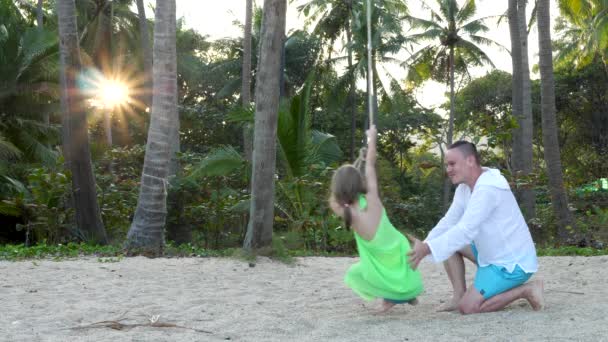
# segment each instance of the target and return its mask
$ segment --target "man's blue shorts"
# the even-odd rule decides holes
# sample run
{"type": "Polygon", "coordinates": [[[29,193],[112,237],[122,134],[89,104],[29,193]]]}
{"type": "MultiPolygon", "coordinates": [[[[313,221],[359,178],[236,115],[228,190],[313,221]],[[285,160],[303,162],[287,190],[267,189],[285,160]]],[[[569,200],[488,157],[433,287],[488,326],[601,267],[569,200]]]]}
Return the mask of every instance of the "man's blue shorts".
{"type": "Polygon", "coordinates": [[[474,286],[486,300],[494,296],[521,285],[525,283],[533,274],[524,272],[519,265],[516,265],[515,269],[510,273],[503,267],[491,265],[480,267],[478,261],[478,252],[474,244],[471,244],[472,249],[478,268],[475,277],[474,286]]]}

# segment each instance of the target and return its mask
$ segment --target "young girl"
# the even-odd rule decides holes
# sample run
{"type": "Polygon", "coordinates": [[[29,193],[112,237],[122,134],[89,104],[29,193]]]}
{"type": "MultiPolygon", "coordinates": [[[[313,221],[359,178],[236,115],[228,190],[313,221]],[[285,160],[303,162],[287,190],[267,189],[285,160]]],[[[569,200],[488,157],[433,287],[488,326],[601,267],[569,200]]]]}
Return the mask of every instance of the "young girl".
{"type": "Polygon", "coordinates": [[[347,227],[352,226],[354,233],[360,258],[359,262],[351,266],[345,277],[345,283],[364,299],[369,300],[376,298],[383,298],[381,313],[385,312],[396,304],[403,303],[409,303],[413,305],[417,303],[416,297],[422,292],[423,288],[421,277],[418,271],[412,270],[407,261],[407,254],[411,247],[405,236],[395,229],[388,218],[378,195],[378,189],[375,165],[376,159],[376,128],[373,124],[367,132],[368,142],[365,170],[365,181],[359,171],[353,165],[345,165],[336,170],[332,179],[331,189],[330,206],[334,213],[344,219],[347,227]]]}

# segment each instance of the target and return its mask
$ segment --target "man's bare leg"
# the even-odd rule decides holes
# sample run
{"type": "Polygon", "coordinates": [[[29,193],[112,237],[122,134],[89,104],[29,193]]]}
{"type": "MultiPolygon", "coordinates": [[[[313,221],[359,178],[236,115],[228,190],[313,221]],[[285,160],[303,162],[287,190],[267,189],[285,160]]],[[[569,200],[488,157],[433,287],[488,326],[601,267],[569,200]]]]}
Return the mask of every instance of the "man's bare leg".
{"type": "Polygon", "coordinates": [[[527,300],[535,311],[541,310],[544,306],[544,286],[542,278],[517,287],[488,299],[480,307],[480,312],[491,312],[500,310],[514,301],[522,298],[527,300]]]}
{"type": "Polygon", "coordinates": [[[474,256],[471,247],[467,246],[456,253],[446,260],[443,264],[453,289],[453,298],[448,302],[443,304],[437,311],[452,311],[456,310],[461,299],[466,291],[465,272],[464,257],[474,262],[474,256]]]}

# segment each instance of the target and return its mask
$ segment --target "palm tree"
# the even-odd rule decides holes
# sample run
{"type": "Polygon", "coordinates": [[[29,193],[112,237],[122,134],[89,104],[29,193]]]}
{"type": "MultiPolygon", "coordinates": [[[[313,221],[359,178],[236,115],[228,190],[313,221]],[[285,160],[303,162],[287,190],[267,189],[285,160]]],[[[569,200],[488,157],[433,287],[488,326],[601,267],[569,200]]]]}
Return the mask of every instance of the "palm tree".
{"type": "MultiPolygon", "coordinates": [[[[251,69],[252,47],[252,26],[253,4],[253,0],[246,0],[246,12],[244,29],[243,48],[242,77],[241,97],[242,107],[249,107],[251,99],[251,69]]],[[[243,128],[243,145],[246,159],[251,161],[252,153],[252,142],[251,129],[247,124],[243,128]]]]}
{"type": "Polygon", "coordinates": [[[0,4],[0,20],[4,29],[4,38],[0,40],[0,135],[6,149],[3,154],[0,146],[0,154],[23,158],[25,161],[42,162],[53,166],[57,156],[51,145],[55,144],[60,140],[57,133],[58,127],[46,124],[49,113],[56,108],[48,102],[56,102],[60,99],[58,44],[57,33],[44,28],[33,27],[14,3],[6,1],[0,4]]]}
{"type": "Polygon", "coordinates": [[[145,88],[144,93],[144,106],[149,107],[151,103],[151,96],[150,96],[152,85],[152,47],[150,43],[149,34],[148,22],[146,18],[145,10],[143,0],[136,0],[138,14],[141,46],[144,65],[145,82],[144,85],[145,88]]]}
{"type": "Polygon", "coordinates": [[[37,21],[37,26],[40,28],[44,27],[43,26],[43,0],[38,0],[37,3],[36,11],[37,17],[36,15],[37,21]]]}
{"type": "MultiPolygon", "coordinates": [[[[521,167],[523,176],[529,176],[533,171],[533,122],[531,92],[531,86],[529,65],[528,52],[528,35],[526,13],[526,0],[518,0],[518,21],[521,45],[522,96],[522,111],[523,116],[520,124],[522,127],[522,162],[521,167]]],[[[529,219],[535,217],[535,191],[531,186],[522,188],[521,195],[521,200],[524,210],[524,215],[529,219]]]]}
{"type": "Polygon", "coordinates": [[[243,246],[246,250],[256,249],[270,245],[272,240],[272,228],[274,216],[274,178],[276,155],[276,141],[277,117],[279,106],[279,91],[281,56],[286,16],[286,0],[264,0],[264,13],[260,52],[260,60],[257,74],[255,96],[255,115],[253,161],[250,218],[243,246]]]}
{"type": "Polygon", "coordinates": [[[537,5],[537,14],[539,45],[539,70],[541,78],[541,107],[544,156],[547,167],[547,172],[549,180],[549,185],[554,213],[558,220],[558,234],[561,241],[565,242],[568,236],[568,229],[573,227],[574,223],[572,215],[569,209],[567,195],[564,189],[559,143],[557,133],[555,98],[555,86],[553,72],[552,50],[550,28],[550,11],[549,0],[538,0],[537,5]]]}
{"type": "MultiPolygon", "coordinates": [[[[367,41],[366,2],[353,0],[312,0],[299,7],[299,11],[305,15],[311,23],[317,20],[314,32],[323,39],[330,53],[330,61],[334,62],[347,60],[348,69],[338,87],[348,85],[348,97],[346,103],[351,114],[350,155],[351,160],[355,160],[356,101],[355,96],[357,78],[366,77],[367,71],[367,41]],[[335,41],[343,36],[346,40],[344,47],[348,53],[346,57],[331,58],[331,54],[335,41]]],[[[372,45],[372,68],[374,72],[373,89],[370,90],[376,98],[378,87],[385,93],[389,93],[379,81],[377,63],[401,63],[392,56],[401,50],[405,40],[403,36],[400,16],[407,14],[407,7],[404,0],[374,0],[371,19],[373,32],[372,45]]],[[[395,79],[389,74],[389,78],[395,79]]]]}
{"type": "Polygon", "coordinates": [[[318,19],[317,23],[313,32],[321,38],[331,50],[336,40],[343,34],[346,36],[346,42],[348,73],[349,93],[347,103],[351,118],[350,137],[350,159],[353,163],[355,159],[355,150],[356,140],[355,136],[357,116],[356,109],[356,77],[353,71],[353,45],[352,38],[353,34],[352,30],[353,24],[353,0],[344,1],[342,0],[312,0],[298,8],[299,12],[304,14],[311,21],[318,19]]]}
{"type": "Polygon", "coordinates": [[[95,182],[92,167],[87,126],[87,120],[82,96],[77,85],[77,78],[81,69],[80,53],[74,0],[57,0],[57,13],[59,25],[61,72],[61,100],[63,116],[63,143],[67,168],[72,172],[73,205],[75,209],[77,226],[83,233],[84,239],[103,244],[107,243],[107,238],[102,222],[96,194],[95,182]]]}
{"type": "MultiPolygon", "coordinates": [[[[43,29],[43,19],[44,15],[43,8],[43,0],[38,0],[37,3],[36,11],[37,25],[38,29],[41,30],[43,29]]],[[[48,126],[50,123],[50,116],[48,113],[44,113],[44,115],[43,113],[44,121],[48,126]]]]}
{"type": "MultiPolygon", "coordinates": [[[[471,20],[476,11],[476,5],[474,0],[467,0],[460,9],[456,0],[436,0],[441,11],[437,12],[428,7],[431,12],[430,20],[408,16],[404,18],[409,21],[413,28],[420,28],[424,31],[407,37],[413,43],[432,42],[413,54],[405,63],[409,63],[408,79],[414,83],[432,79],[442,82],[450,82],[450,110],[446,143],[449,147],[452,142],[455,111],[455,72],[468,76],[468,67],[473,66],[494,65],[487,55],[478,45],[494,45],[502,48],[502,46],[494,41],[479,35],[490,30],[484,23],[485,18],[471,20]]],[[[446,178],[444,185],[444,207],[446,210],[449,203],[450,183],[446,178]]]]}
{"type": "MultiPolygon", "coordinates": [[[[517,178],[530,176],[533,166],[533,150],[532,141],[533,125],[531,107],[531,90],[528,59],[527,31],[525,9],[525,0],[509,0],[508,16],[511,39],[511,53],[513,68],[512,97],[512,113],[519,123],[518,127],[514,129],[512,158],[513,170],[517,178]]],[[[535,193],[532,187],[527,184],[516,190],[520,199],[526,219],[534,218],[535,193]]]]}
{"type": "Polygon", "coordinates": [[[604,0],[559,0],[558,3],[561,13],[567,22],[559,22],[556,29],[562,32],[562,37],[565,44],[560,48],[556,57],[559,62],[573,64],[579,68],[591,63],[594,59],[599,58],[604,64],[605,71],[608,76],[608,39],[606,38],[608,34],[608,1],[604,0]]]}
{"type": "Polygon", "coordinates": [[[147,143],[138,202],[133,220],[127,236],[126,245],[127,249],[157,256],[162,250],[164,243],[164,229],[167,212],[166,206],[167,192],[167,183],[173,146],[172,142],[178,126],[177,103],[176,38],[176,9],[175,0],[158,0],[156,3],[153,54],[153,101],[151,115],[151,120],[147,143]]]}

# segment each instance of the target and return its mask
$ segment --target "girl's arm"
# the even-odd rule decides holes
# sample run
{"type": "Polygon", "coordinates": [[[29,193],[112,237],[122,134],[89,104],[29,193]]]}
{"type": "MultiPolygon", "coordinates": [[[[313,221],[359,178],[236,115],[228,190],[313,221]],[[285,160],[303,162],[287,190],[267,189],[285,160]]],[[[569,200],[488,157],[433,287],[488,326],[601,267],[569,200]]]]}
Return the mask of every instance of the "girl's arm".
{"type": "Polygon", "coordinates": [[[377,131],[375,125],[371,125],[369,129],[366,131],[367,137],[367,149],[365,169],[365,176],[368,193],[368,196],[374,196],[378,197],[378,190],[376,170],[376,164],[377,154],[376,147],[377,131]]]}
{"type": "Polygon", "coordinates": [[[359,217],[359,224],[353,226],[356,232],[364,239],[369,241],[373,239],[376,233],[382,214],[382,204],[379,198],[375,162],[376,164],[376,139],[377,133],[376,128],[373,124],[366,133],[368,138],[367,149],[365,164],[365,178],[367,189],[366,200],[367,198],[367,208],[359,217]]]}

